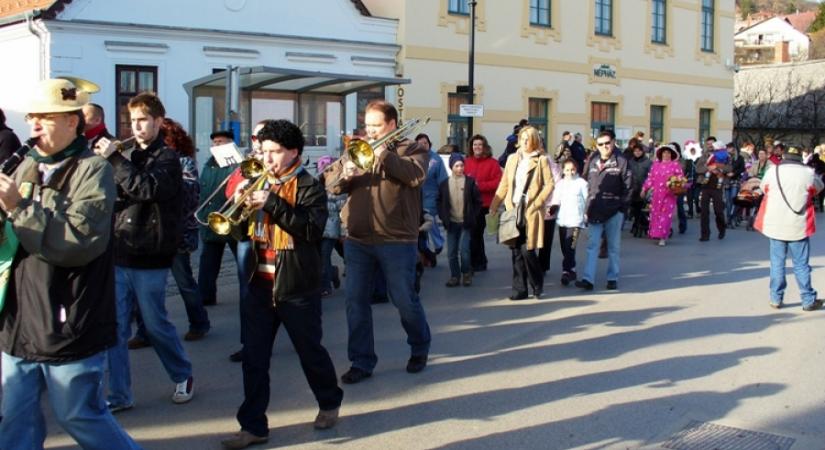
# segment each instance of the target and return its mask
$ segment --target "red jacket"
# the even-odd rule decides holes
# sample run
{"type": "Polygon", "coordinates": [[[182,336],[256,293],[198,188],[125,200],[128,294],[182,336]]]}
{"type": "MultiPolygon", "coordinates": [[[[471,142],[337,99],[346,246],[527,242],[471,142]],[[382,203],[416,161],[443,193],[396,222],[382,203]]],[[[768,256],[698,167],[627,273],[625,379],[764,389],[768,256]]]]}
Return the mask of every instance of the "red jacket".
{"type": "Polygon", "coordinates": [[[465,175],[472,177],[476,182],[478,188],[481,194],[482,204],[482,208],[489,208],[502,176],[502,171],[498,161],[490,157],[484,157],[480,158],[472,157],[468,157],[465,161],[465,175]]]}

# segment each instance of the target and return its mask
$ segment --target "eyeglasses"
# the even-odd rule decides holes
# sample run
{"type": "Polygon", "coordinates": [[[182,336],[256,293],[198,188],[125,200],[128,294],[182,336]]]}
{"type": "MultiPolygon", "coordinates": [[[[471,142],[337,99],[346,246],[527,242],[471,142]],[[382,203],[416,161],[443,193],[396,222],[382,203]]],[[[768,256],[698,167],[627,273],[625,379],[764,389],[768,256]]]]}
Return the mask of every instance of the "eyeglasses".
{"type": "Polygon", "coordinates": [[[612,143],[610,142],[612,141],[606,141],[604,142],[597,142],[596,145],[601,147],[602,146],[606,146],[612,143]]]}
{"type": "Polygon", "coordinates": [[[51,123],[55,123],[58,117],[64,116],[66,113],[31,113],[33,114],[28,114],[23,118],[27,123],[31,123],[36,120],[42,122],[51,123]]]}

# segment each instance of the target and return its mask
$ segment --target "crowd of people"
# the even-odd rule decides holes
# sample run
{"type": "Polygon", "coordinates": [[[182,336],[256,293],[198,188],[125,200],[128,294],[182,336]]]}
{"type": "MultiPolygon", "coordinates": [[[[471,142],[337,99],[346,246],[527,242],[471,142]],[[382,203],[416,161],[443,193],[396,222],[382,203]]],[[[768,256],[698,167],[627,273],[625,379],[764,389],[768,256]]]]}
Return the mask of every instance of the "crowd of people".
{"type": "MultiPolygon", "coordinates": [[[[338,382],[355,385],[371,377],[377,366],[371,304],[390,301],[397,310],[410,349],[405,371],[415,375],[427,367],[432,335],[419,293],[422,279],[446,246],[449,269],[446,287],[472,286],[474,274],[488,270],[484,234],[495,233],[512,254],[512,301],[542,297],[556,230],[561,253],[560,284],[588,291],[595,289],[599,257],[607,258],[605,288],[618,289],[623,226],[666,247],[676,213],[679,233],[686,234],[688,219],[700,215],[699,241],[709,241],[711,203],[719,239],[742,220],[770,238],[770,306],[782,308],[785,286],[785,256],[790,254],[806,312],[822,307],[810,280],[809,239],[814,231],[814,209],[822,209],[824,161],[816,154],[778,143],[764,149],[715,142],[653,145],[639,132],[622,152],[611,130],[599,131],[589,152],[578,134],[564,133],[562,142],[549,152],[538,129],[523,121],[516,125],[502,156],[496,159],[485,135],[471,136],[465,154],[453,149],[444,162],[426,134],[384,140],[399,129],[398,109],[384,100],[366,105],[364,135],[357,138],[375,143],[368,166],[349,156],[320,158],[315,177],[302,162],[305,139],[299,127],[286,120],[263,120],[254,126],[246,162],[263,167],[262,174],[238,164],[223,164],[211,155],[198,172],[193,142],[181,125],[167,117],[162,101],[153,93],[139,93],[127,103],[133,138],[119,142],[106,130],[103,107],[90,102],[90,94],[66,78],[41,81],[26,108],[31,138],[25,147],[0,119],[0,158],[12,162],[0,165],[0,208],[3,216],[0,248],[0,327],[3,385],[0,449],[42,448],[47,433],[38,398],[45,391],[59,424],[85,449],[140,449],[112,415],[135,407],[128,350],[151,346],[173,385],[171,402],[184,404],[194,397],[194,368],[181,342],[202,340],[211,329],[206,307],[219,302],[216,281],[227,245],[235,258],[239,288],[240,349],[228,357],[242,366],[243,399],[236,416],[241,429],[221,442],[232,450],[269,441],[266,411],[273,391],[269,373],[273,343],[281,324],[290,338],[319,409],[312,426],[322,430],[336,426],[344,394],[338,382]],[[339,377],[322,340],[322,300],[340,286],[344,278],[350,368],[339,377]],[[170,272],[182,296],[189,324],[181,339],[166,310],[166,281],[170,272]],[[587,235],[584,266],[578,271],[575,250],[587,235]],[[200,248],[198,276],[193,275],[191,256],[200,248]],[[346,266],[338,269],[330,259],[338,250],[346,266]]],[[[218,130],[210,136],[214,148],[233,143],[235,133],[218,130]]]]}

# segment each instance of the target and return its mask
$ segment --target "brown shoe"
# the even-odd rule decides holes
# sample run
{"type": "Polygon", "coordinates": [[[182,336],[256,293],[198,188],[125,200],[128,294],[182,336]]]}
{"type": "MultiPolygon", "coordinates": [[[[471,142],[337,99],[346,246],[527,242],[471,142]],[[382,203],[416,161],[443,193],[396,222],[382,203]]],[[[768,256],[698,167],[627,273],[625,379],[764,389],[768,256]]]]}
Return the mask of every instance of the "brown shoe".
{"type": "Polygon", "coordinates": [[[462,285],[466,287],[471,285],[472,283],[472,274],[468,273],[462,275],[462,285]]]}
{"type": "Polygon", "coordinates": [[[339,414],[339,408],[328,410],[319,410],[313,425],[315,429],[319,430],[323,430],[331,428],[335,426],[338,420],[339,414]]]}
{"type": "Polygon", "coordinates": [[[134,337],[128,341],[127,344],[128,349],[132,350],[137,349],[145,348],[147,347],[151,347],[151,343],[148,341],[138,337],[134,337]]]}
{"type": "Polygon", "coordinates": [[[187,341],[196,341],[201,339],[206,335],[207,331],[203,331],[189,330],[184,336],[184,340],[187,341]]]}
{"type": "Polygon", "coordinates": [[[226,449],[242,449],[252,445],[264,443],[268,441],[268,436],[257,436],[243,430],[233,434],[231,438],[223,440],[221,443],[226,449]]]}

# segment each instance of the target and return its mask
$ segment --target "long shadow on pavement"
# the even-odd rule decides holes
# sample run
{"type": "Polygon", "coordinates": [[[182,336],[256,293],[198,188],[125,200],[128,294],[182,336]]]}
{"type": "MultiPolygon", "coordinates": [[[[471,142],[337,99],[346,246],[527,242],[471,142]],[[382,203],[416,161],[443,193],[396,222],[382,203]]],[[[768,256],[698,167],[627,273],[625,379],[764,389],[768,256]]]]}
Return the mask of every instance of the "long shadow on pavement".
{"type": "MultiPolygon", "coordinates": [[[[517,411],[576,396],[601,393],[644,385],[667,392],[668,388],[685,380],[706,377],[716,372],[735,367],[747,358],[762,356],[775,352],[775,348],[757,347],[724,353],[671,358],[610,371],[595,373],[514,388],[497,389],[384,409],[343,417],[341,422],[331,433],[331,442],[339,444],[356,442],[360,439],[408,428],[449,420],[488,420],[517,411]]],[[[545,436],[556,438],[564,436],[571,440],[558,446],[563,448],[595,442],[611,437],[621,441],[650,438],[653,431],[673,421],[675,417],[689,413],[706,420],[721,416],[734,407],[744,398],[771,395],[781,390],[780,384],[763,384],[759,386],[743,387],[731,392],[700,392],[661,397],[650,400],[613,405],[597,413],[555,422],[550,418],[536,430],[545,436]]],[[[312,442],[323,436],[309,431],[305,424],[271,428],[271,436],[277,437],[277,443],[283,446],[312,442]]],[[[483,442],[466,441],[466,448],[555,448],[550,444],[528,443],[515,434],[531,430],[513,430],[513,435],[502,433],[498,442],[483,442]]],[[[423,441],[421,447],[429,447],[423,441]]]]}

